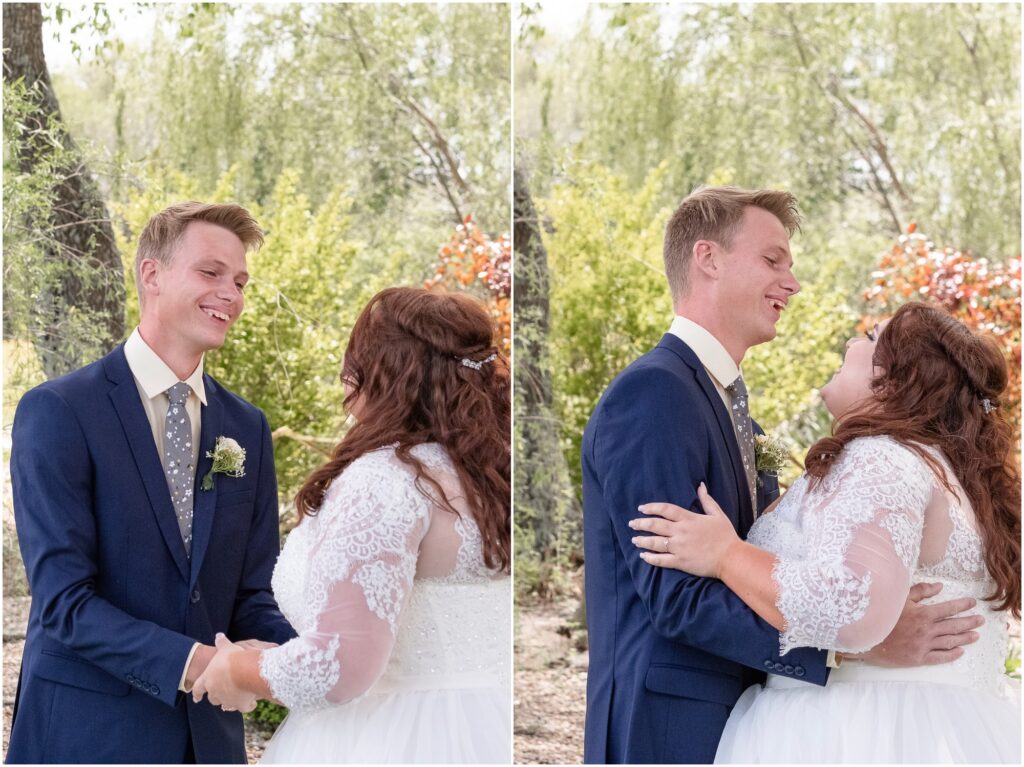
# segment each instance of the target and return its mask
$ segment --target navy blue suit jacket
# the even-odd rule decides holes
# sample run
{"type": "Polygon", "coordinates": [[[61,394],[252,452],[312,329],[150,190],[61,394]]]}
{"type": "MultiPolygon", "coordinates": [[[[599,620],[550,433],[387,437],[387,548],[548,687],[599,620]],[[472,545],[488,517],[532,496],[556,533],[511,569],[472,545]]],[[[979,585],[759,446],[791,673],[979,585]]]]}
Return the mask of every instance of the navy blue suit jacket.
{"type": "Polygon", "coordinates": [[[94,364],[30,390],[19,403],[14,421],[11,465],[16,522],[32,600],[7,761],[12,762],[181,763],[190,743],[197,762],[246,763],[241,714],[221,711],[204,701],[198,705],[176,689],[193,642],[212,644],[218,631],[235,640],[255,638],[282,643],[295,635],[270,594],[270,576],[279,551],[277,490],[269,425],[261,411],[204,376],[208,403],[203,408],[194,508],[192,557],[186,555],[158,452],[122,346],[94,364]],[[247,450],[244,478],[217,475],[213,490],[198,488],[212,462],[206,455],[219,435],[232,437],[247,450]]]}
{"type": "MultiPolygon", "coordinates": [[[[760,618],[720,581],[649,565],[639,558],[628,521],[639,516],[638,505],[660,500],[699,510],[695,489],[702,481],[744,537],[754,520],[741,457],[728,411],[695,353],[678,338],[668,333],[657,347],[624,370],[603,394],[586,428],[582,447],[587,615],[590,647],[584,760],[588,763],[711,763],[726,720],[742,690],[763,678],[765,669],[824,685],[827,675],[825,651],[800,648],[779,656],[779,632],[760,618]]],[[[763,476],[758,501],[761,509],[778,496],[777,479],[763,476]]]]}

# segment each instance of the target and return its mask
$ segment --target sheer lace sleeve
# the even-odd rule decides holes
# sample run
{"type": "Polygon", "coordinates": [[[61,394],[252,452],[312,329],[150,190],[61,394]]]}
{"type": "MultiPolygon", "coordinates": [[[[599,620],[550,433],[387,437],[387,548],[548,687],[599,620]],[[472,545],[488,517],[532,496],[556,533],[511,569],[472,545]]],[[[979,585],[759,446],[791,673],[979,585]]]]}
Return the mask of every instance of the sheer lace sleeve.
{"type": "Polygon", "coordinates": [[[850,652],[865,651],[885,638],[895,625],[907,597],[920,548],[924,514],[934,487],[933,475],[921,458],[908,448],[885,436],[858,439],[848,444],[838,462],[823,482],[804,496],[802,514],[806,545],[802,557],[780,556],[772,574],[779,589],[778,607],[786,622],[781,638],[781,652],[803,646],[850,652]]]}
{"type": "Polygon", "coordinates": [[[315,524],[303,600],[310,628],[285,645],[262,652],[260,671],[276,699],[291,709],[306,709],[347,702],[365,693],[384,671],[393,647],[399,615],[411,589],[415,573],[418,547],[429,526],[430,504],[416,488],[412,474],[388,451],[380,451],[357,458],[330,486],[319,513],[301,524],[315,524]]]}

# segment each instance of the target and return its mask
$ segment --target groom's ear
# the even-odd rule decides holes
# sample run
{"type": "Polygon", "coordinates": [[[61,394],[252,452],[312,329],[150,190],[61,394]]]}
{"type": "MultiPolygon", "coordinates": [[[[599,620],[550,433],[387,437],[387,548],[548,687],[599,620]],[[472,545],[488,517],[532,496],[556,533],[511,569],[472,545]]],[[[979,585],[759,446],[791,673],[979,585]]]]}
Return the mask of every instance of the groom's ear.
{"type": "Polygon", "coordinates": [[[159,294],[159,287],[157,277],[160,265],[155,259],[147,258],[141,261],[139,265],[139,283],[143,292],[151,294],[159,294]]]}
{"type": "Polygon", "coordinates": [[[706,240],[699,240],[693,245],[692,258],[693,262],[696,268],[710,278],[716,279],[720,276],[718,259],[717,258],[717,249],[712,241],[706,240]]]}

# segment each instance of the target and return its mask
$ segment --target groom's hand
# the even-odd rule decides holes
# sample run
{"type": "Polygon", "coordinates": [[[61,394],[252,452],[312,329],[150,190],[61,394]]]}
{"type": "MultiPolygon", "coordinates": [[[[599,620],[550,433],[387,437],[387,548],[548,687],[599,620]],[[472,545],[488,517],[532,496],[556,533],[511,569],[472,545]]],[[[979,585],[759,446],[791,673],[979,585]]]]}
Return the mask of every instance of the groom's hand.
{"type": "Polygon", "coordinates": [[[984,617],[977,615],[961,615],[977,605],[974,598],[961,598],[929,605],[919,604],[922,600],[937,595],[942,588],[941,584],[918,583],[913,586],[897,624],[884,641],[865,653],[845,657],[867,660],[876,665],[895,667],[908,667],[946,663],[957,659],[964,653],[962,646],[976,641],[980,636],[973,630],[984,624],[984,617]]]}
{"type": "Polygon", "coordinates": [[[216,649],[211,646],[203,644],[199,644],[192,656],[185,675],[183,690],[186,692],[191,692],[194,686],[195,682],[202,674],[216,653],[216,649]]]}

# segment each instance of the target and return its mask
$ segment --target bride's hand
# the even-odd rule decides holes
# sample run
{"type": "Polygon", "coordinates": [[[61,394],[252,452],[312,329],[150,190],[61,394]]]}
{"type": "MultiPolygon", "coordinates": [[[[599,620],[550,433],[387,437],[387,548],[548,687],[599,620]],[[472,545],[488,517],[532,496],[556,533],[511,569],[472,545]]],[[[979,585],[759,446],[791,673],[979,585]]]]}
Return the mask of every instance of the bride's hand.
{"type": "Polygon", "coordinates": [[[730,520],[701,483],[697,490],[698,498],[706,514],[695,513],[670,503],[650,503],[639,506],[639,510],[649,516],[629,521],[629,527],[638,531],[654,533],[654,536],[639,536],[632,539],[633,544],[644,550],[640,555],[644,561],[657,566],[681,570],[699,576],[720,577],[721,568],[731,545],[741,542],[730,520]]]}

